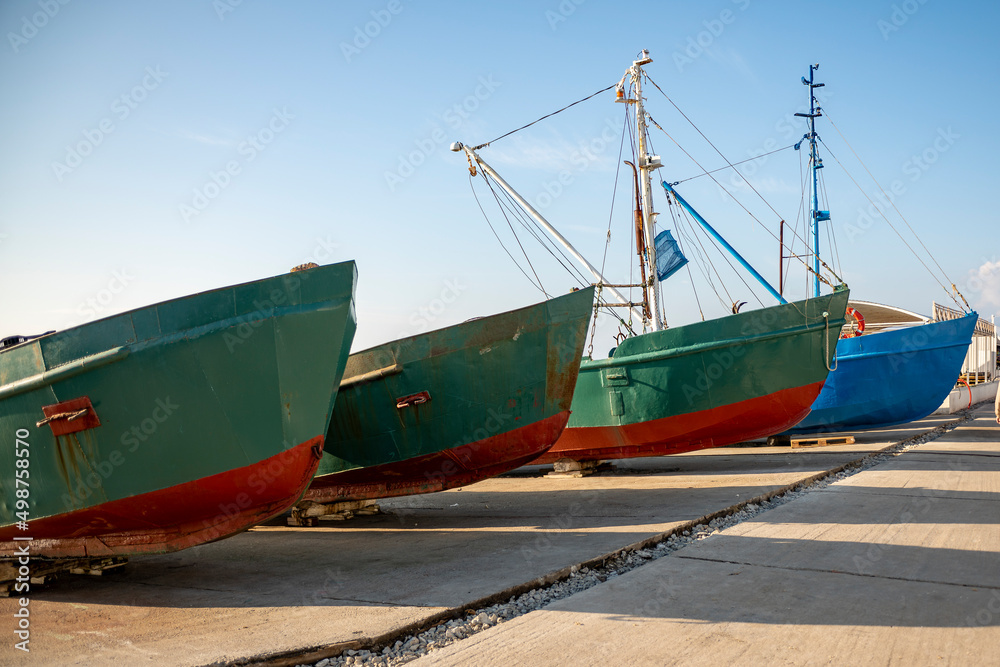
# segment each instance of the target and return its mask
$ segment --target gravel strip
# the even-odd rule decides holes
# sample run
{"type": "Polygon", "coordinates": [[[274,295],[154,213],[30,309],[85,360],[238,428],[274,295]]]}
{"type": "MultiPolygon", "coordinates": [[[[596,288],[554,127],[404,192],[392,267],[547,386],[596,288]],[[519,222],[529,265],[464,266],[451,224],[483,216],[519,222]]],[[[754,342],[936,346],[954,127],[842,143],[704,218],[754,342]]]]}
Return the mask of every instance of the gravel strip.
{"type": "MultiPolygon", "coordinates": [[[[311,663],[312,667],[334,667],[342,665],[376,666],[385,667],[404,664],[437,649],[459,641],[484,630],[590,588],[678,550],[813,491],[823,489],[834,483],[881,464],[916,446],[933,440],[971,419],[974,407],[955,413],[962,416],[956,421],[900,442],[881,452],[870,454],[838,471],[802,484],[768,499],[736,506],[731,513],[669,534],[652,546],[621,553],[607,560],[599,567],[574,569],[568,578],[511,598],[506,602],[479,609],[467,610],[464,617],[441,623],[418,634],[399,639],[390,645],[372,650],[348,650],[338,656],[311,663]]],[[[310,667],[309,663],[298,667],[310,667]]]]}

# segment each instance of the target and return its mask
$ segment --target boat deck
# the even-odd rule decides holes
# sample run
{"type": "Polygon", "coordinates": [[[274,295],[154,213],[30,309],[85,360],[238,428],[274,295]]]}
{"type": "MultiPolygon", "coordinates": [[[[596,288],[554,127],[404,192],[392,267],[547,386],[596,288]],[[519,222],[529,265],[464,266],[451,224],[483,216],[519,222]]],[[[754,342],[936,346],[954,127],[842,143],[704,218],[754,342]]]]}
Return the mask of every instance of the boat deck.
{"type": "MultiPolygon", "coordinates": [[[[631,546],[645,546],[664,534],[750,500],[772,495],[908,439],[955,423],[957,416],[936,416],[885,431],[858,433],[854,444],[819,448],[735,447],[669,457],[620,461],[614,471],[583,478],[546,478],[544,467],[530,467],[462,489],[382,501],[384,513],[307,529],[267,525],[226,540],[167,555],[136,558],[125,568],[104,577],[70,577],[31,592],[31,659],[42,664],[201,664],[270,659],[272,664],[306,664],[348,649],[382,647],[438,621],[502,600],[631,546]]],[[[808,493],[614,579],[429,654],[424,660],[446,664],[520,663],[761,662],[812,651],[820,662],[856,649],[893,663],[930,655],[968,662],[975,647],[1000,644],[1000,614],[989,611],[1000,588],[996,566],[1000,544],[997,528],[1000,463],[1000,432],[984,404],[972,420],[928,443],[834,485],[808,493]],[[983,609],[989,620],[969,628],[983,609]],[[638,612],[657,599],[654,613],[638,612]],[[657,583],[673,582],[666,594],[657,583]]],[[[15,599],[0,599],[0,615],[10,617],[15,599]]]]}

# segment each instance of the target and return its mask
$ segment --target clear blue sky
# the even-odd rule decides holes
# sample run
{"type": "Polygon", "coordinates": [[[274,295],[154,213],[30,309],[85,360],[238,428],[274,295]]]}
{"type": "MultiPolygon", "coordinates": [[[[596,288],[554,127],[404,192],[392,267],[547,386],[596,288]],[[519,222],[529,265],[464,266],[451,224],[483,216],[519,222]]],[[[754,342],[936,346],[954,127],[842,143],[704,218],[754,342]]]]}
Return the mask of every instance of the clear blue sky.
{"type": "MultiPolygon", "coordinates": [[[[994,196],[1000,56],[994,35],[1000,8],[991,2],[764,2],[760,0],[622,3],[587,1],[478,3],[217,1],[81,2],[7,0],[0,5],[2,102],[0,114],[0,335],[39,333],[186,294],[281,273],[304,261],[359,263],[358,330],[355,348],[533,303],[541,298],[501,249],[471,196],[465,160],[446,148],[451,141],[481,143],[618,81],[641,48],[652,52],[649,74],[732,162],[798,140],[806,127],[787,118],[807,101],[799,78],[817,61],[830,115],[882,184],[901,183],[897,205],[982,316],[1000,311],[1000,240],[994,196]],[[912,159],[922,154],[934,159],[920,167],[912,159]]],[[[611,91],[481,151],[532,202],[568,170],[569,181],[543,211],[595,263],[603,254],[618,150],[608,146],[580,159],[621,116],[611,91]]],[[[847,231],[869,204],[828,156],[825,182],[844,276],[857,298],[890,303],[926,313],[946,296],[882,221],[858,234],[847,231]]],[[[678,188],[771,279],[775,278],[777,246],[770,236],[701,177],[678,188]]],[[[787,149],[754,166],[751,180],[786,220],[794,221],[799,200],[799,155],[787,149]]],[[[655,90],[649,89],[649,113],[710,169],[724,164],[655,90]]],[[[628,278],[628,181],[621,182],[608,261],[610,279],[628,278]]],[[[685,271],[666,283],[668,322],[678,325],[698,318],[685,271]]],[[[662,177],[673,182],[698,174],[698,168],[655,129],[654,146],[664,157],[662,177]]],[[[528,248],[548,291],[557,295],[575,284],[547,254],[528,248]]],[[[818,132],[871,193],[873,186],[825,118],[818,132]]],[[[778,219],[744,189],[739,196],[773,232],[778,219]]],[[[724,313],[699,285],[707,316],[724,313]]],[[[804,295],[802,271],[795,271],[789,290],[804,295]]],[[[731,292],[755,303],[742,283],[732,281],[731,292]]]]}

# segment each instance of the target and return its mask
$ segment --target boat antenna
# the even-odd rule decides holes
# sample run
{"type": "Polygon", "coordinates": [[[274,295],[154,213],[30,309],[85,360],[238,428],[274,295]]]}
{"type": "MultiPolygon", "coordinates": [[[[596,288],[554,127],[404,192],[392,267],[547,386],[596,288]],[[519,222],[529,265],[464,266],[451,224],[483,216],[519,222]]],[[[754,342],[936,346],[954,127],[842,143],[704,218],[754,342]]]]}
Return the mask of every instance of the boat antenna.
{"type": "Polygon", "coordinates": [[[809,86],[810,96],[810,113],[794,113],[795,116],[808,118],[809,130],[795,146],[796,151],[800,148],[802,141],[808,140],[810,144],[810,161],[812,172],[812,201],[810,213],[813,251],[813,297],[820,297],[820,282],[819,275],[820,267],[819,222],[831,220],[829,210],[823,211],[819,210],[818,201],[818,170],[823,168],[822,160],[817,155],[817,134],[815,130],[815,119],[822,115],[822,109],[817,103],[815,89],[826,85],[815,81],[815,72],[819,67],[818,63],[810,66],[809,79],[802,77],[802,84],[809,86]]]}

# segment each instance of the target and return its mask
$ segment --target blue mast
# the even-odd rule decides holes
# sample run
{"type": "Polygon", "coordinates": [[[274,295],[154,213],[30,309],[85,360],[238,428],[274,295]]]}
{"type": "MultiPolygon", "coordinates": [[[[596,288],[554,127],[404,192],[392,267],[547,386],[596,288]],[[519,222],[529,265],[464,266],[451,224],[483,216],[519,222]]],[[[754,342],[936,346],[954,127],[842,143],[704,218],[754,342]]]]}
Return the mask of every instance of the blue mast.
{"type": "MultiPolygon", "coordinates": [[[[831,220],[829,211],[821,211],[818,207],[818,169],[823,168],[822,160],[817,155],[817,135],[815,131],[815,118],[822,115],[821,108],[816,104],[815,89],[826,84],[814,82],[814,73],[818,68],[820,64],[810,65],[810,76],[808,80],[802,77],[802,83],[810,87],[810,110],[808,114],[795,112],[795,116],[809,118],[809,132],[803,136],[803,140],[808,139],[810,143],[810,160],[812,168],[812,191],[811,226],[813,241],[813,267],[814,271],[813,282],[813,297],[820,297],[820,269],[819,222],[831,220]]],[[[797,151],[800,147],[801,141],[794,146],[797,151]]]]}
{"type": "Polygon", "coordinates": [[[787,300],[764,279],[697,211],[696,211],[679,195],[673,187],[665,182],[661,182],[668,195],[672,194],[678,203],[691,214],[694,219],[705,228],[707,232],[728,250],[739,263],[746,269],[778,300],[780,304],[788,304],[787,300]]]}

